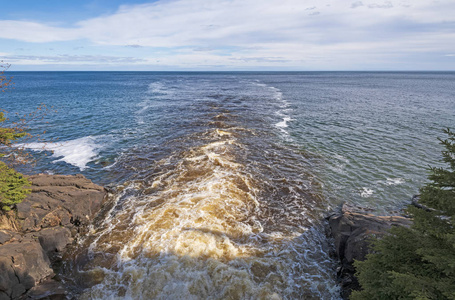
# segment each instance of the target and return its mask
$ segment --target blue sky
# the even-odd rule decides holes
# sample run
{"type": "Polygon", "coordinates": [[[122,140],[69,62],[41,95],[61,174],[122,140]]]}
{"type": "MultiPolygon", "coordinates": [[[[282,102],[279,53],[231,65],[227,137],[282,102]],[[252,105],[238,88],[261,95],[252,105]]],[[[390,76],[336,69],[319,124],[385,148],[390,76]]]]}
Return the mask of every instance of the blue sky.
{"type": "Polygon", "coordinates": [[[166,0],[144,1],[100,0],[64,1],[60,0],[20,1],[0,0],[0,59],[12,65],[11,70],[234,70],[455,70],[455,0],[389,0],[361,0],[166,0]]]}

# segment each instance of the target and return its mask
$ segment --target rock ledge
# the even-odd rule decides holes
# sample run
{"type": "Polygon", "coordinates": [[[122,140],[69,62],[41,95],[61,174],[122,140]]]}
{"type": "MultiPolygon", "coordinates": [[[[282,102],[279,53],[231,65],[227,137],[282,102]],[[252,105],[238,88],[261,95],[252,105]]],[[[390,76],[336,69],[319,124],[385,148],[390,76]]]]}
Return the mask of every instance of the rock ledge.
{"type": "Polygon", "coordinates": [[[354,275],[355,271],[353,264],[354,260],[364,260],[367,254],[371,252],[370,245],[370,239],[373,237],[380,237],[387,234],[387,230],[394,226],[411,226],[411,219],[401,216],[377,216],[369,213],[361,208],[343,204],[341,210],[329,216],[328,218],[331,234],[334,240],[336,254],[340,262],[340,266],[337,273],[341,286],[341,295],[344,299],[348,299],[352,290],[359,289],[359,283],[354,275]]]}
{"type": "Polygon", "coordinates": [[[71,243],[76,235],[84,230],[102,206],[106,193],[104,188],[93,183],[82,175],[69,176],[65,175],[50,175],[41,174],[30,176],[32,193],[21,203],[17,205],[17,218],[13,211],[6,214],[0,213],[0,300],[7,299],[65,299],[65,289],[58,288],[59,284],[51,279],[55,275],[52,269],[52,264],[60,259],[67,245],[71,243]],[[47,287],[52,287],[52,294],[47,287]]]}

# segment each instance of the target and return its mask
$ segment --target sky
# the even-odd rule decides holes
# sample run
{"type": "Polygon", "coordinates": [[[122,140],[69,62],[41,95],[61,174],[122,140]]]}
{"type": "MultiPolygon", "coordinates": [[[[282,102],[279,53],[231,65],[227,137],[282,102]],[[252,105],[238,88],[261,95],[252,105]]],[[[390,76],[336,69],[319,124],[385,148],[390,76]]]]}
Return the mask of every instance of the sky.
{"type": "Polygon", "coordinates": [[[232,71],[239,70],[266,71],[399,70],[455,70],[455,0],[449,0],[264,0],[159,0],[151,1],[129,0],[83,0],[73,1],[51,0],[0,0],[0,60],[10,64],[12,71],[56,70],[181,71],[232,71]]]}

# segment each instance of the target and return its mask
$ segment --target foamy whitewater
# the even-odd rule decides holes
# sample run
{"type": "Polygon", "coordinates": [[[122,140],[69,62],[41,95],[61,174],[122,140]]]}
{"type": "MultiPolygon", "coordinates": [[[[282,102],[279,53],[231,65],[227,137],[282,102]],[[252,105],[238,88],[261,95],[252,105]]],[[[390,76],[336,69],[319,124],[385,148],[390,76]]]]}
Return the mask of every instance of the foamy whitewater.
{"type": "Polygon", "coordinates": [[[17,146],[36,151],[47,151],[52,152],[52,157],[55,157],[54,163],[62,161],[75,166],[79,168],[81,171],[87,168],[87,164],[95,159],[101,147],[102,146],[96,143],[96,138],[91,136],[85,137],[73,140],[58,142],[52,142],[46,143],[38,142],[22,144],[18,144],[17,146]]]}
{"type": "Polygon", "coordinates": [[[401,209],[426,180],[428,165],[438,166],[440,153],[437,137],[442,137],[442,128],[453,127],[455,88],[455,73],[419,73],[293,72],[289,73],[255,72],[199,73],[149,72],[21,72],[13,74],[17,88],[2,100],[2,108],[15,113],[44,101],[59,111],[29,124],[32,134],[47,131],[41,138],[54,142],[43,143],[38,141],[21,145],[37,156],[37,164],[31,173],[42,172],[61,174],[82,173],[97,183],[108,186],[110,196],[87,234],[79,238],[67,254],[58,275],[73,297],[79,299],[340,299],[336,277],[336,263],[331,242],[327,237],[325,215],[343,202],[364,206],[384,214],[401,209]]]}
{"type": "MultiPolygon", "coordinates": [[[[304,295],[309,298],[336,298],[338,289],[327,269],[333,263],[327,252],[329,248],[322,234],[307,221],[296,222],[282,227],[264,228],[263,222],[268,219],[260,203],[263,197],[259,191],[261,184],[236,157],[244,148],[235,136],[239,134],[239,127],[228,130],[215,129],[195,138],[207,140],[206,144],[188,150],[157,162],[155,167],[167,169],[152,179],[127,183],[113,199],[113,206],[102,223],[93,228],[92,236],[85,241],[89,250],[88,255],[92,260],[84,269],[90,274],[95,274],[101,281],[83,294],[81,299],[238,299],[242,298],[265,299],[297,298],[304,295]],[[173,159],[179,162],[170,169],[164,167],[173,159]],[[101,259],[111,267],[97,266],[101,259]],[[313,239],[309,248],[309,238],[313,239]]],[[[306,207],[293,207],[304,213],[306,207]]]]}

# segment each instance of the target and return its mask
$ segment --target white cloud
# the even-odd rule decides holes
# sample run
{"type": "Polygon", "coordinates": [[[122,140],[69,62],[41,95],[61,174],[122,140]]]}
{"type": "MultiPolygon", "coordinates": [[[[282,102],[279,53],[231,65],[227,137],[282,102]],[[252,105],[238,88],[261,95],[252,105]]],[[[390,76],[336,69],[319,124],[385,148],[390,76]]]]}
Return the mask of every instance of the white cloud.
{"type": "Polygon", "coordinates": [[[113,64],[121,64],[142,63],[147,61],[141,58],[125,57],[110,56],[96,55],[57,55],[53,56],[25,55],[4,55],[4,59],[10,63],[25,64],[43,64],[54,63],[59,64],[63,63],[65,64],[69,63],[73,64],[88,63],[113,64]]]}
{"type": "Polygon", "coordinates": [[[375,3],[373,3],[368,5],[369,8],[387,8],[385,9],[392,8],[393,6],[393,4],[389,1],[387,1],[381,4],[375,3]]]}
{"type": "MultiPolygon", "coordinates": [[[[308,1],[294,0],[276,1],[235,0],[229,1],[182,0],[178,1],[160,1],[150,4],[123,6],[114,14],[80,21],[70,28],[57,27],[28,21],[0,21],[1,28],[0,37],[31,42],[67,41],[77,39],[88,39],[95,43],[109,45],[137,45],[155,47],[176,47],[205,44],[243,44],[268,41],[275,44],[279,38],[297,41],[308,38],[304,34],[321,33],[328,30],[335,30],[337,34],[361,26],[387,23],[390,18],[398,17],[420,23],[450,21],[455,21],[455,15],[441,14],[440,7],[450,6],[455,9],[455,5],[449,5],[450,0],[441,1],[439,5],[428,5],[428,1],[418,1],[412,2],[416,9],[400,8],[381,13],[374,11],[358,13],[347,8],[363,6],[361,0],[350,5],[346,3],[333,3],[330,7],[321,5],[319,12],[326,18],[315,22],[312,18],[306,17],[305,11],[316,8],[317,1],[308,1]]],[[[363,4],[371,8],[393,8],[392,1],[379,3],[372,2],[363,4]]]]}
{"type": "Polygon", "coordinates": [[[38,42],[40,43],[58,41],[67,41],[79,38],[79,29],[63,28],[54,27],[43,24],[33,22],[25,21],[3,20],[5,21],[0,21],[0,29],[1,27],[0,38],[13,39],[28,42],[38,42]]]}
{"type": "Polygon", "coordinates": [[[362,6],[363,6],[363,5],[362,1],[355,1],[357,2],[353,2],[351,5],[351,8],[356,8],[362,6]]]}
{"type": "MultiPolygon", "coordinates": [[[[223,0],[217,1],[195,0],[162,0],[149,4],[121,6],[114,14],[79,21],[68,28],[28,21],[0,20],[0,38],[18,40],[31,43],[64,42],[82,40],[98,47],[119,46],[129,54],[119,53],[118,64],[123,58],[141,53],[141,63],[176,65],[234,65],[247,63],[251,65],[306,65],[315,63],[358,62],[357,56],[374,62],[390,54],[405,56],[407,52],[432,51],[451,53],[455,46],[455,38],[453,28],[455,17],[455,4],[452,0],[440,0],[436,3],[424,0],[394,0],[390,1],[368,0],[350,2],[322,0],[271,0],[267,1],[247,0],[223,0]],[[150,47],[149,53],[144,53],[150,47]]],[[[72,57],[35,55],[36,60],[16,57],[17,61],[40,61],[50,63],[60,63],[67,58],[69,62],[75,58],[95,63],[97,56],[100,61],[116,63],[114,58],[106,59],[104,55],[90,53],[93,60],[83,56],[72,57]]],[[[84,51],[93,51],[84,46],[84,51]]]]}

